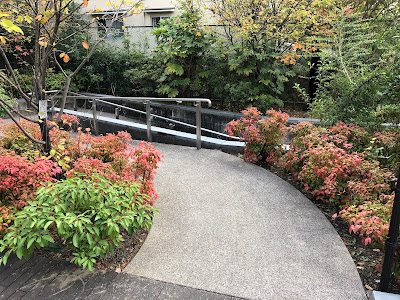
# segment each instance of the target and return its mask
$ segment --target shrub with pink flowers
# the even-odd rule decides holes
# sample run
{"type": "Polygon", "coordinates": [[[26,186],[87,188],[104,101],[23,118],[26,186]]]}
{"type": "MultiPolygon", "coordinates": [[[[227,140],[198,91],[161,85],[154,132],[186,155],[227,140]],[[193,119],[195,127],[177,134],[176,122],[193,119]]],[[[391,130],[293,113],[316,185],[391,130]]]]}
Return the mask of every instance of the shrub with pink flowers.
{"type": "Polygon", "coordinates": [[[267,111],[268,119],[260,119],[261,113],[255,108],[253,107],[241,112],[245,115],[238,120],[234,120],[228,123],[225,130],[227,131],[230,136],[238,136],[245,144],[244,159],[250,162],[265,161],[268,163],[272,164],[278,161],[283,152],[282,143],[283,145],[283,137],[286,133],[286,124],[288,119],[288,115],[284,113],[276,111],[272,109],[267,111]]]}

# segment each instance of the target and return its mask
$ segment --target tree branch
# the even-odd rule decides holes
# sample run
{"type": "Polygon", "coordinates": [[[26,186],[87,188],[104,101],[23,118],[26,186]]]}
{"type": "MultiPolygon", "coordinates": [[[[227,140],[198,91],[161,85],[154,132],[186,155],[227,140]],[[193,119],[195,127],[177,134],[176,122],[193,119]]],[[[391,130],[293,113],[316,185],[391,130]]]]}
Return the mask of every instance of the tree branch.
{"type": "MultiPolygon", "coordinates": [[[[11,85],[15,86],[14,87],[20,94],[23,98],[29,102],[31,102],[31,99],[23,92],[17,79],[15,75],[15,73],[6,55],[2,46],[0,44],[0,52],[5,62],[7,68],[13,79],[15,83],[11,85]]],[[[12,82],[8,80],[11,84],[12,82]]],[[[1,77],[5,78],[4,76],[1,77]]]]}
{"type": "Polygon", "coordinates": [[[23,133],[26,137],[27,137],[32,141],[39,144],[45,144],[45,142],[43,141],[38,140],[31,136],[21,125],[15,118],[12,114],[6,107],[3,103],[4,100],[0,99],[0,106],[9,116],[17,126],[23,133]]]}
{"type": "MultiPolygon", "coordinates": [[[[3,105],[4,104],[9,108],[7,109],[13,110],[11,111],[15,113],[20,117],[21,117],[26,120],[33,123],[38,124],[39,124],[39,122],[35,120],[33,120],[27,117],[22,114],[17,110],[12,107],[12,106],[7,103],[8,102],[3,101],[3,105]]],[[[0,100],[1,102],[1,98],[0,100]]]]}

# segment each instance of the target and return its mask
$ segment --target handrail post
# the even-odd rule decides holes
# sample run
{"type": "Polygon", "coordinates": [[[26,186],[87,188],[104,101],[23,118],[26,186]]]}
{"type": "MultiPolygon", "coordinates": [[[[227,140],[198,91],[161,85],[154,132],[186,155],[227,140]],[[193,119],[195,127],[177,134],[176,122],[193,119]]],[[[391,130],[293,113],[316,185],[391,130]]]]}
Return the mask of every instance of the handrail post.
{"type": "Polygon", "coordinates": [[[196,101],[196,130],[197,142],[196,140],[197,149],[201,149],[201,103],[200,101],[196,101]]]}
{"type": "Polygon", "coordinates": [[[145,103],[146,107],[146,115],[147,133],[147,138],[148,142],[152,142],[151,129],[151,120],[150,101],[146,101],[145,103]]]}
{"type": "Polygon", "coordinates": [[[116,107],[115,110],[115,115],[116,119],[119,119],[120,118],[120,114],[119,111],[120,113],[120,108],[118,107],[116,107]]]}
{"type": "Polygon", "coordinates": [[[99,134],[98,130],[97,113],[96,102],[97,102],[94,98],[92,101],[93,120],[93,124],[95,135],[98,135],[99,134]]]}
{"type": "Polygon", "coordinates": [[[75,97],[73,100],[73,110],[76,111],[77,111],[77,100],[75,97]]]}
{"type": "Polygon", "coordinates": [[[50,98],[51,108],[51,120],[53,120],[55,113],[55,105],[53,97],[50,98]]]}

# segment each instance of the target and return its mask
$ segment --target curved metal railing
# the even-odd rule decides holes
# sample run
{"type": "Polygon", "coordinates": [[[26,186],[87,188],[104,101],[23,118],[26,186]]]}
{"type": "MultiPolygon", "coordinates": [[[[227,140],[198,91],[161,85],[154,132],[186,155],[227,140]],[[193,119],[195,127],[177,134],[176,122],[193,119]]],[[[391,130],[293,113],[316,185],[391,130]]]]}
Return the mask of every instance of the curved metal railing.
{"type": "MultiPolygon", "coordinates": [[[[84,99],[92,102],[93,123],[95,133],[98,134],[98,130],[97,121],[98,117],[97,108],[97,103],[102,103],[116,107],[115,108],[115,115],[118,120],[120,108],[146,115],[147,133],[147,139],[150,143],[152,141],[151,128],[151,117],[157,118],[177,124],[189,127],[190,128],[196,128],[196,135],[197,139],[196,141],[197,149],[201,149],[201,132],[204,131],[219,136],[225,137],[236,140],[240,138],[228,136],[229,135],[201,127],[201,104],[206,102],[209,108],[211,105],[211,100],[203,98],[167,98],[145,97],[122,97],[94,94],[88,94],[72,93],[67,98],[73,100],[73,107],[76,112],[78,108],[77,105],[77,99],[84,99]],[[193,102],[196,108],[196,125],[189,124],[181,121],[153,114],[150,111],[152,102],[175,102],[179,103],[188,102],[193,102]],[[143,102],[146,107],[145,111],[128,107],[123,105],[111,102],[109,102],[115,100],[133,102],[143,102]]],[[[56,95],[51,98],[51,108],[54,112],[55,105],[54,101],[63,97],[56,95]]]]}

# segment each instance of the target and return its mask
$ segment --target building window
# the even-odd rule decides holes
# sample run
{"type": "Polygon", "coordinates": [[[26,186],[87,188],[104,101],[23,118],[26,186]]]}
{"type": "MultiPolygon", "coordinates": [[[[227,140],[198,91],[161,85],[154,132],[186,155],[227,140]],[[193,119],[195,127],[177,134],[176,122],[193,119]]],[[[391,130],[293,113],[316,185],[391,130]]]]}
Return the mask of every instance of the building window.
{"type": "Polygon", "coordinates": [[[157,17],[153,17],[151,18],[151,22],[153,27],[158,27],[160,22],[160,20],[167,19],[171,18],[169,17],[163,16],[159,16],[157,17]]]}
{"type": "MultiPolygon", "coordinates": [[[[113,22],[112,27],[109,34],[107,35],[106,39],[115,38],[119,38],[123,37],[124,33],[124,24],[121,20],[117,20],[113,22]]],[[[101,38],[104,34],[105,34],[106,30],[111,24],[111,20],[106,18],[104,15],[103,17],[98,19],[97,21],[98,29],[98,33],[101,38]]]]}

